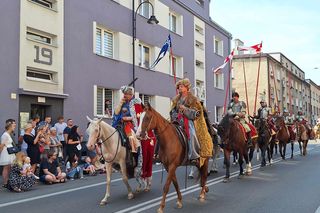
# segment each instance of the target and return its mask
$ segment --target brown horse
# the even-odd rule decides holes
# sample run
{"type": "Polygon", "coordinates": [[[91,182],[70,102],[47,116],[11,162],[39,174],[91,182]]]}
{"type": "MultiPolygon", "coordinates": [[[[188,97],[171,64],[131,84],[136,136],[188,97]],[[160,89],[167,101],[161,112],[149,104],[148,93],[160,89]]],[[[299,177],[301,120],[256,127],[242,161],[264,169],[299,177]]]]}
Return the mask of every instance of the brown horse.
{"type": "MultiPolygon", "coordinates": [[[[279,116],[275,118],[275,125],[278,130],[276,136],[279,141],[279,151],[282,158],[283,159],[285,160],[286,150],[286,145],[291,141],[291,159],[293,158],[294,142],[290,140],[290,134],[288,129],[285,123],[284,118],[283,116],[279,116]]],[[[273,144],[271,148],[271,153],[274,153],[273,152],[273,144]]],[[[271,155],[272,158],[272,154],[271,155]]]]}
{"type": "MultiPolygon", "coordinates": [[[[176,131],[175,127],[148,104],[146,104],[144,111],[143,119],[141,125],[141,132],[138,137],[142,138],[146,137],[146,132],[153,129],[159,140],[158,141],[160,147],[159,152],[159,157],[162,163],[168,174],[163,190],[163,194],[161,203],[158,212],[163,212],[165,205],[165,199],[172,181],[178,196],[177,205],[178,208],[182,208],[182,196],[179,187],[176,175],[176,171],[177,167],[182,166],[184,163],[186,155],[186,148],[182,144],[176,131]]],[[[208,161],[208,157],[204,163],[203,167],[196,166],[199,170],[201,181],[200,185],[202,187],[199,198],[200,201],[204,201],[207,193],[209,189],[206,185],[207,177],[208,161]]]]}
{"type": "Polygon", "coordinates": [[[221,139],[223,145],[224,153],[224,163],[226,167],[226,175],[224,181],[224,182],[228,182],[229,181],[230,173],[230,153],[233,151],[238,153],[239,155],[239,165],[240,169],[239,178],[243,176],[244,175],[243,170],[242,163],[243,165],[243,158],[245,159],[246,165],[246,174],[250,174],[252,171],[249,165],[249,161],[248,148],[244,133],[243,133],[240,122],[236,120],[235,120],[233,115],[226,114],[221,121],[218,126],[218,133],[221,139]]]}
{"type": "Polygon", "coordinates": [[[300,152],[301,156],[305,156],[307,153],[307,146],[309,138],[308,130],[307,129],[305,125],[301,123],[297,122],[296,124],[297,136],[297,140],[299,144],[300,152]],[[302,146],[301,144],[302,142],[302,146]]]}
{"type": "Polygon", "coordinates": [[[261,163],[261,167],[267,166],[266,165],[266,159],[265,155],[267,151],[269,163],[271,163],[271,162],[270,143],[272,138],[271,133],[271,132],[269,129],[267,121],[264,119],[257,119],[255,122],[255,127],[257,128],[258,134],[258,147],[260,148],[261,152],[261,158],[262,156],[261,163]]]}

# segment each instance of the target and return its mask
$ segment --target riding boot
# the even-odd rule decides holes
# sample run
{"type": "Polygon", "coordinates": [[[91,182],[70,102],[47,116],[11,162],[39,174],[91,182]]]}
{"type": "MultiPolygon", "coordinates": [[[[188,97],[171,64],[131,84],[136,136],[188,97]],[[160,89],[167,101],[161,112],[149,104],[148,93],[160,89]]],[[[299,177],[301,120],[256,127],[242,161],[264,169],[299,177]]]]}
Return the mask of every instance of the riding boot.
{"type": "Polygon", "coordinates": [[[253,147],[251,135],[251,132],[247,132],[247,143],[248,147],[253,147]]]}

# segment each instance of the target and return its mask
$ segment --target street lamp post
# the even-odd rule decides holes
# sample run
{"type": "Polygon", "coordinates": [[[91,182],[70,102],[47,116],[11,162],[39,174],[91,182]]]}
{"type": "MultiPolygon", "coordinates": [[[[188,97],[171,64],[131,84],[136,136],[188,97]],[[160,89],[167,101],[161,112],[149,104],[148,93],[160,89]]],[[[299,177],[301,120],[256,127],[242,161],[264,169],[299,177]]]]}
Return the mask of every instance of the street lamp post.
{"type": "Polygon", "coordinates": [[[146,1],[141,2],[138,6],[136,10],[135,9],[135,0],[132,0],[132,22],[133,28],[132,32],[133,38],[132,42],[133,48],[133,68],[133,80],[132,85],[134,89],[135,85],[135,49],[136,31],[136,19],[139,8],[144,4],[148,4],[151,5],[152,10],[152,14],[148,20],[147,23],[150,24],[158,24],[159,22],[154,15],[154,8],[152,4],[148,0],[146,1]]]}

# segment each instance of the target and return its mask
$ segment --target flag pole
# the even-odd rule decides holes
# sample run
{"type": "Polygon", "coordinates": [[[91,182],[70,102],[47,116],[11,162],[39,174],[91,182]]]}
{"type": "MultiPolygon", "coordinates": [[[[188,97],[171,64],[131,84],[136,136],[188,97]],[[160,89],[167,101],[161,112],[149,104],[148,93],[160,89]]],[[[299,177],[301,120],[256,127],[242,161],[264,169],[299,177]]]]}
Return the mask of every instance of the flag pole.
{"type": "MultiPolygon", "coordinates": [[[[254,113],[256,110],[257,97],[259,82],[260,72],[261,58],[262,53],[260,49],[259,63],[258,66],[258,72],[256,86],[255,100],[254,107],[254,113]]],[[[262,45],[262,40],[261,43],[262,45]]]]}
{"type": "Polygon", "coordinates": [[[274,64],[272,63],[273,74],[274,80],[274,84],[276,95],[276,99],[277,103],[276,101],[277,104],[278,112],[280,112],[279,103],[278,94],[277,93],[277,89],[275,77],[277,76],[275,74],[276,70],[274,68],[274,64]]]}
{"type": "Polygon", "coordinates": [[[224,103],[224,114],[226,114],[226,110],[227,100],[229,95],[230,85],[230,75],[232,67],[232,60],[229,61],[229,67],[230,65],[228,75],[228,80],[226,92],[224,103]]]}
{"type": "Polygon", "coordinates": [[[245,86],[246,100],[248,112],[248,115],[250,115],[250,111],[249,108],[250,110],[249,106],[248,95],[247,88],[246,73],[244,61],[243,59],[242,64],[243,64],[244,78],[245,86]]]}

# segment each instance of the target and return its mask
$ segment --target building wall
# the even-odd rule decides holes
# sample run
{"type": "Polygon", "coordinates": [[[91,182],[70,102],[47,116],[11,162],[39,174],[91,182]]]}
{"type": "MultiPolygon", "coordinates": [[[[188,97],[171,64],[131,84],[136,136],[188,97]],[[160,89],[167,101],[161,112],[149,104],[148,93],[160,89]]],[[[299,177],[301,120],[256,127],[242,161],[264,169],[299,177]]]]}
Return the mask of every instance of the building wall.
{"type": "Polygon", "coordinates": [[[0,56],[1,73],[0,84],[0,101],[1,105],[0,110],[0,128],[3,132],[5,124],[5,119],[12,118],[18,121],[19,97],[18,98],[19,76],[19,35],[20,30],[19,26],[20,16],[20,0],[2,0],[0,3],[0,28],[2,33],[0,33],[0,40],[2,41],[2,45],[0,45],[0,56]]]}

